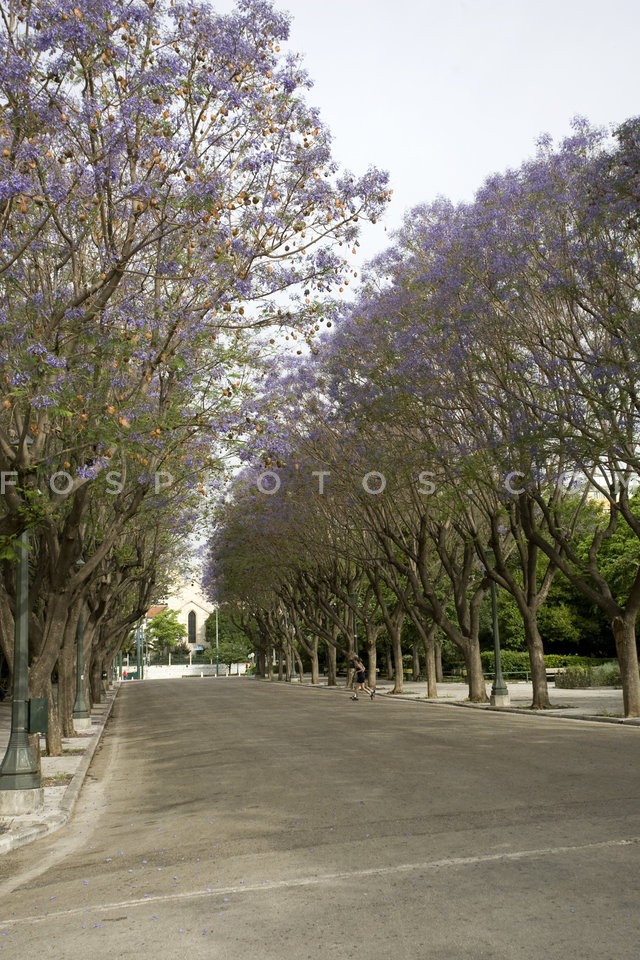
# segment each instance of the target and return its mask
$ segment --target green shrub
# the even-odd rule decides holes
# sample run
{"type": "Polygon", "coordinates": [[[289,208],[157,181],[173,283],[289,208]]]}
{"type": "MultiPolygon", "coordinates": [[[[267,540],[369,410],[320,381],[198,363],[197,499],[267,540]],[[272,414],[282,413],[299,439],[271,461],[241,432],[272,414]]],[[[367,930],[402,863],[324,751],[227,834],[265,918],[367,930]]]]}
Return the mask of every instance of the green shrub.
{"type": "Polygon", "coordinates": [[[555,684],[556,688],[570,689],[591,687],[592,669],[590,666],[576,665],[578,666],[568,667],[556,675],[555,680],[555,684]]]}
{"type": "MultiPolygon", "coordinates": [[[[527,652],[505,650],[501,652],[501,664],[503,673],[513,673],[530,671],[530,660],[527,652]]],[[[483,651],[481,654],[483,669],[487,671],[493,671],[495,663],[493,651],[483,651]]]]}
{"type": "Polygon", "coordinates": [[[597,662],[593,658],[571,654],[560,655],[558,654],[549,654],[544,656],[545,666],[551,668],[558,668],[572,666],[590,666],[597,662]]]}
{"type": "Polygon", "coordinates": [[[556,688],[572,689],[602,686],[621,687],[621,679],[619,665],[615,662],[609,662],[593,666],[589,665],[579,665],[568,667],[556,675],[555,682],[556,688]]]}
{"type": "Polygon", "coordinates": [[[592,674],[594,686],[603,686],[622,687],[622,680],[619,665],[616,661],[598,665],[593,668],[592,674]]]}

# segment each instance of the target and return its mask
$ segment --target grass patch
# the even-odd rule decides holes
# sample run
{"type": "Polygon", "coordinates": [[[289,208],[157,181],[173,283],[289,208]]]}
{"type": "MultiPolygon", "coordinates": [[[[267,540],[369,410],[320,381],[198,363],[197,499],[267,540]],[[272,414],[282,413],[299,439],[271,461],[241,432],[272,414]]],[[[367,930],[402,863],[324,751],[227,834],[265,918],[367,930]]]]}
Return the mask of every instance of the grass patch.
{"type": "Polygon", "coordinates": [[[65,786],[69,784],[73,778],[73,774],[67,773],[60,773],[49,776],[41,777],[41,787],[54,787],[65,786]]]}

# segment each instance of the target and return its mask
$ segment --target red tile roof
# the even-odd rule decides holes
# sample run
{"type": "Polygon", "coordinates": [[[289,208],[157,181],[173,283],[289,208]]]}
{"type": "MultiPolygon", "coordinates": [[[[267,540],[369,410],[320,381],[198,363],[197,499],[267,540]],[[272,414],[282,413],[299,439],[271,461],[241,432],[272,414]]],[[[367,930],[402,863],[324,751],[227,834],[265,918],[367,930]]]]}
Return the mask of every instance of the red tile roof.
{"type": "Polygon", "coordinates": [[[152,618],[158,614],[166,610],[168,606],[165,604],[157,604],[159,605],[154,605],[149,608],[146,614],[146,618],[152,618]]]}

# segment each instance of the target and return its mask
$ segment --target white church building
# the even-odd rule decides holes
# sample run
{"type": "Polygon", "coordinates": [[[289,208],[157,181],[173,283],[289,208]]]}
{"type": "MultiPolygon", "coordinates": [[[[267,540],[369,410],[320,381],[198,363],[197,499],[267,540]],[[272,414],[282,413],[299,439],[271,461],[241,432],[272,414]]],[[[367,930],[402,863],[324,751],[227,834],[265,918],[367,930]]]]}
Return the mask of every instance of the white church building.
{"type": "Polygon", "coordinates": [[[165,610],[176,611],[178,622],[184,626],[186,633],[186,640],[193,651],[201,649],[206,645],[205,623],[208,617],[213,613],[215,608],[205,597],[196,582],[189,582],[174,589],[162,602],[151,607],[147,612],[147,618],[151,618],[155,615],[165,610]]]}
{"type": "Polygon", "coordinates": [[[200,658],[195,660],[195,654],[207,646],[205,625],[209,616],[215,612],[216,606],[207,600],[195,579],[181,583],[176,583],[167,595],[147,610],[145,619],[147,623],[157,614],[169,610],[176,612],[178,622],[183,625],[186,632],[186,640],[190,649],[188,663],[184,663],[184,658],[180,658],[178,663],[173,663],[171,654],[168,655],[168,663],[145,663],[143,676],[148,679],[155,679],[185,677],[222,677],[228,675],[243,675],[246,671],[248,662],[233,664],[230,671],[228,665],[216,662],[215,651],[210,650],[205,662],[200,658]]]}

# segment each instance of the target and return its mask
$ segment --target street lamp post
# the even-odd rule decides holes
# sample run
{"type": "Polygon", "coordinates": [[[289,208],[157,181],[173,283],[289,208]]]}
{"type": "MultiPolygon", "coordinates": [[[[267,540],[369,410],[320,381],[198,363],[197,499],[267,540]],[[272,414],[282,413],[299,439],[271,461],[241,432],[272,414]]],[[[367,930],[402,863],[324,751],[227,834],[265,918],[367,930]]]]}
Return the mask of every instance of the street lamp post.
{"type": "Polygon", "coordinates": [[[358,653],[357,621],[356,608],[356,604],[357,596],[355,592],[352,592],[350,595],[352,605],[353,627],[354,651],[357,657],[358,653]]]}
{"type": "Polygon", "coordinates": [[[497,603],[497,591],[495,582],[492,579],[491,584],[492,618],[493,622],[494,657],[495,663],[494,679],[491,691],[490,700],[491,705],[498,706],[510,706],[510,696],[502,674],[497,603]]]}
{"type": "Polygon", "coordinates": [[[29,568],[28,559],[29,536],[26,530],[19,538],[20,548],[16,581],[16,597],[12,694],[12,709],[10,738],[0,770],[0,812],[4,815],[16,815],[35,812],[43,808],[44,802],[44,791],[42,787],[38,765],[29,744],[29,720],[30,702],[28,698],[28,655],[29,641],[28,618],[29,568]]]}
{"type": "Polygon", "coordinates": [[[219,674],[219,625],[218,612],[218,608],[216,605],[215,612],[215,632],[216,654],[216,678],[219,674]]]}
{"type": "Polygon", "coordinates": [[[136,651],[137,673],[137,679],[143,679],[142,648],[143,650],[143,628],[140,623],[136,629],[136,651]]]}

